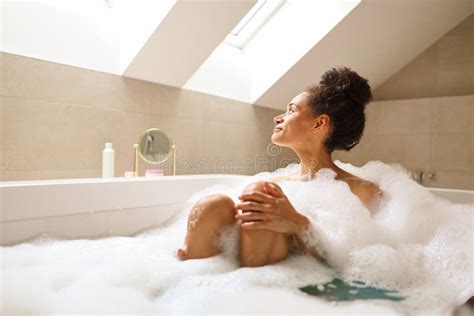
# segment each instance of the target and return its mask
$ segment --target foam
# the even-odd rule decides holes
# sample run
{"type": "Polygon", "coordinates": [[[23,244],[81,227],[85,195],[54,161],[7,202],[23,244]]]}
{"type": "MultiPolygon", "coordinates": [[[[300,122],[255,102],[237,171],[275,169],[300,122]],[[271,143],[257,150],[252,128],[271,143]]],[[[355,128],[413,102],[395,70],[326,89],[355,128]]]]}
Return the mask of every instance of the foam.
{"type": "Polygon", "coordinates": [[[234,186],[217,185],[207,188],[191,197],[182,212],[168,226],[148,231],[135,237],[118,237],[95,240],[58,240],[47,236],[24,244],[1,248],[2,266],[2,313],[92,313],[119,312],[123,313],[220,312],[319,312],[372,311],[376,313],[401,312],[443,311],[461,291],[473,283],[473,229],[474,213],[472,205],[454,204],[434,196],[409,178],[407,171],[401,165],[389,165],[373,160],[360,168],[336,160],[337,165],[349,172],[378,184],[383,193],[378,212],[373,217],[345,183],[334,179],[335,173],[328,169],[322,169],[311,182],[287,181],[279,184],[297,210],[313,221],[304,238],[307,243],[317,248],[327,259],[332,269],[320,263],[314,258],[299,252],[292,253],[289,258],[276,264],[257,268],[240,268],[237,260],[238,228],[236,224],[227,226],[218,241],[223,254],[210,258],[180,262],[172,253],[182,245],[187,228],[187,214],[192,204],[202,197],[214,193],[226,193],[235,201],[248,182],[298,173],[299,165],[292,165],[272,173],[260,173],[248,181],[234,186]],[[350,280],[361,280],[372,285],[395,289],[408,297],[399,303],[375,301],[344,304],[328,304],[298,291],[298,287],[330,281],[335,274],[350,280]]]}

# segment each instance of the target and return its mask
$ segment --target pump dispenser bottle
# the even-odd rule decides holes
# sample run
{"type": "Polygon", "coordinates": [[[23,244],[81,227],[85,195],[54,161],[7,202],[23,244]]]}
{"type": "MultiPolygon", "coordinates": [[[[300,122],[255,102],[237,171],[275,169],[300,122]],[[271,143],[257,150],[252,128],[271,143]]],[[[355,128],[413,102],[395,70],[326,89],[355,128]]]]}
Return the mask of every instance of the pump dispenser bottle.
{"type": "Polygon", "coordinates": [[[114,177],[114,157],[115,153],[113,148],[112,147],[112,143],[105,143],[105,149],[103,150],[102,171],[102,177],[105,178],[109,178],[114,177]]]}

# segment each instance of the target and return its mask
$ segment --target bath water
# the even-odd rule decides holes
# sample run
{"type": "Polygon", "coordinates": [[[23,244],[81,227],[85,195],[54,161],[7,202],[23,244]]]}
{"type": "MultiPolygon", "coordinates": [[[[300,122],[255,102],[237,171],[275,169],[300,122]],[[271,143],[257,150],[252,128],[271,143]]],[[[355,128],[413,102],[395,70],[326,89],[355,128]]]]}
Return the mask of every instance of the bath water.
{"type": "Polygon", "coordinates": [[[211,258],[183,261],[176,259],[172,253],[184,243],[187,215],[193,203],[203,196],[214,193],[226,193],[237,202],[237,197],[249,182],[297,173],[300,165],[292,165],[271,173],[261,173],[235,186],[218,185],[207,188],[190,197],[182,211],[168,224],[132,237],[116,237],[93,240],[62,240],[54,236],[47,236],[14,246],[1,248],[2,269],[1,314],[28,313],[38,314],[61,313],[102,313],[106,312],[137,313],[197,313],[248,312],[252,313],[373,312],[379,314],[416,314],[426,312],[443,315],[459,293],[473,282],[473,238],[474,214],[473,205],[452,203],[436,197],[411,179],[407,171],[401,165],[372,161],[360,168],[335,160],[338,166],[355,175],[376,183],[383,192],[378,211],[373,216],[343,181],[336,181],[334,171],[322,168],[311,181],[286,181],[279,184],[295,208],[313,222],[306,233],[306,242],[317,248],[328,260],[327,266],[300,251],[293,251],[287,259],[272,265],[255,268],[240,268],[238,262],[238,225],[229,225],[220,236],[219,243],[222,253],[211,258]],[[331,284],[336,276],[346,283],[361,282],[369,288],[387,289],[387,293],[397,293],[403,300],[368,299],[345,302],[334,300],[330,302],[299,289],[314,285],[331,284]]]}

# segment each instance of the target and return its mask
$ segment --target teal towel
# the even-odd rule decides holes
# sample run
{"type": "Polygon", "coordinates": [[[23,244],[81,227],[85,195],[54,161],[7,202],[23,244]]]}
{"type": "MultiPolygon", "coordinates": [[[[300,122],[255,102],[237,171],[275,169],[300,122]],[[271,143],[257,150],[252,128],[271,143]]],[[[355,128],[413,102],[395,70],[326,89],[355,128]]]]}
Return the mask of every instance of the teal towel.
{"type": "Polygon", "coordinates": [[[369,286],[365,286],[365,283],[360,281],[354,281],[349,284],[338,278],[334,278],[332,281],[322,284],[309,285],[298,289],[304,292],[311,295],[317,296],[329,301],[352,301],[357,300],[380,299],[395,301],[400,301],[404,299],[404,297],[400,295],[395,291],[386,289],[377,288],[369,286]]]}

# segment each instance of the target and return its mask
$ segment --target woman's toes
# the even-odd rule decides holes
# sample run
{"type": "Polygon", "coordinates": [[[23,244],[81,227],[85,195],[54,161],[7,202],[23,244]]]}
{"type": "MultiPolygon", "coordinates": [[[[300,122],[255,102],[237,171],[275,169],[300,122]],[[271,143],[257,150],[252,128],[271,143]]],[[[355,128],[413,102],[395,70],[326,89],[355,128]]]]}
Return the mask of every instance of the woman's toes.
{"type": "Polygon", "coordinates": [[[185,260],[186,254],[185,250],[181,249],[183,248],[178,248],[176,252],[175,251],[175,255],[178,259],[182,260],[185,260]]]}

